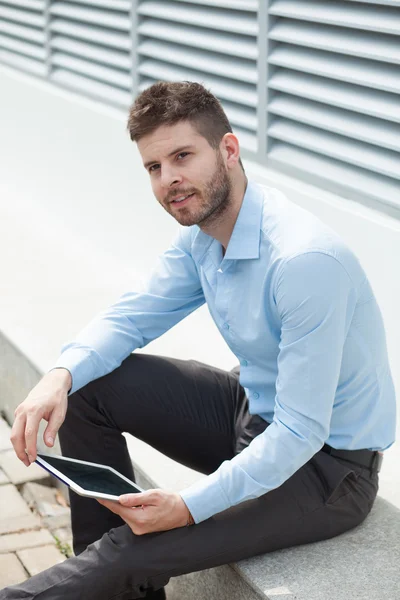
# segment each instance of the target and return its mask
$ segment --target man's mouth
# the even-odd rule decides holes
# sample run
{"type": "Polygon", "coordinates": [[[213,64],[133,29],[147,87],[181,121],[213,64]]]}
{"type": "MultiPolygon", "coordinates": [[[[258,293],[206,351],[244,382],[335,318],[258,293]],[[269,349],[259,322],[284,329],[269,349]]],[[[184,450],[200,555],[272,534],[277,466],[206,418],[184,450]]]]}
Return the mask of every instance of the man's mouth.
{"type": "Polygon", "coordinates": [[[174,199],[170,201],[170,203],[182,206],[186,204],[194,194],[195,193],[190,193],[192,194],[183,195],[179,196],[174,199]]]}

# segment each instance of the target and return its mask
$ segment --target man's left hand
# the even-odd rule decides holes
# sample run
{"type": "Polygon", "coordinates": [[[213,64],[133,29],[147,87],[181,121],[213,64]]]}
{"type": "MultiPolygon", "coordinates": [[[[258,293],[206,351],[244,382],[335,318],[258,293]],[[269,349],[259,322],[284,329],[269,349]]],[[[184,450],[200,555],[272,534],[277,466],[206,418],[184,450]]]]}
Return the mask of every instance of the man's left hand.
{"type": "Polygon", "coordinates": [[[160,489],[152,489],[141,493],[130,494],[126,494],[119,497],[118,501],[114,501],[98,499],[98,502],[122,518],[136,535],[142,535],[148,533],[173,529],[187,525],[190,514],[189,510],[180,495],[176,493],[160,489]]]}

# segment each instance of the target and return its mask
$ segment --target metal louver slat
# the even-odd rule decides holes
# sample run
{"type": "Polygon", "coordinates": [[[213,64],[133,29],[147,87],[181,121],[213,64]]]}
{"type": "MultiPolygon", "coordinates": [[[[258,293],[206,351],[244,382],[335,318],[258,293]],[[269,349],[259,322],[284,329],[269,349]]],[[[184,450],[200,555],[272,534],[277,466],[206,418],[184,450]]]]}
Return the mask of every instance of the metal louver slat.
{"type": "Polygon", "coordinates": [[[9,0],[5,2],[3,1],[4,3],[8,3],[14,7],[20,7],[25,8],[30,10],[43,11],[44,11],[45,5],[45,1],[43,0],[9,0]]]}
{"type": "Polygon", "coordinates": [[[130,48],[131,42],[129,37],[119,34],[111,33],[103,29],[72,23],[59,19],[55,19],[50,25],[52,33],[59,33],[67,36],[99,43],[104,46],[109,46],[123,50],[129,50],[130,48]]]}
{"type": "Polygon", "coordinates": [[[278,21],[271,29],[268,37],[272,40],[314,48],[318,48],[332,52],[335,52],[398,64],[400,60],[400,46],[395,37],[375,33],[350,30],[342,30],[333,26],[309,24],[300,21],[284,20],[278,21]]]}
{"type": "MultiPolygon", "coordinates": [[[[200,0],[201,4],[204,5],[222,8],[251,11],[256,12],[258,8],[258,0],[200,0]]],[[[174,1],[181,2],[199,4],[199,0],[176,0],[174,1]]]]}
{"type": "Polygon", "coordinates": [[[40,77],[44,77],[46,73],[46,68],[45,64],[26,57],[14,53],[0,48],[0,61],[8,65],[24,71],[27,71],[40,77]]]}
{"type": "Polygon", "coordinates": [[[44,44],[45,39],[44,32],[39,30],[31,29],[27,27],[0,21],[0,32],[26,40],[28,40],[38,44],[44,44]]]}
{"type": "Polygon", "coordinates": [[[43,15],[32,12],[0,6],[0,18],[2,18],[19,23],[26,24],[32,27],[40,28],[44,28],[45,20],[43,15]]]}
{"type": "Polygon", "coordinates": [[[128,107],[131,101],[131,94],[115,87],[91,80],[71,72],[58,68],[53,71],[52,79],[54,82],[62,85],[74,90],[78,90],[91,97],[97,97],[107,101],[108,102],[119,105],[125,108],[128,107]]]}
{"type": "Polygon", "coordinates": [[[186,70],[156,61],[150,60],[145,60],[139,67],[139,71],[141,75],[152,78],[156,80],[177,81],[187,80],[203,82],[207,86],[211,87],[216,95],[229,100],[234,99],[239,103],[254,107],[257,105],[257,93],[249,86],[235,82],[228,83],[219,78],[207,74],[205,78],[198,72],[186,70]]]}
{"type": "Polygon", "coordinates": [[[400,34],[400,11],[393,7],[380,7],[378,12],[376,6],[368,6],[352,5],[348,2],[338,1],[333,2],[320,0],[316,2],[308,0],[275,0],[269,9],[269,13],[276,16],[285,17],[351,28],[375,31],[397,35],[400,34]]]}
{"type": "Polygon", "coordinates": [[[255,132],[257,131],[257,118],[256,113],[225,100],[223,104],[224,109],[227,115],[229,120],[233,126],[237,126],[255,132]]]}
{"type": "Polygon", "coordinates": [[[386,91],[400,93],[400,71],[398,67],[387,63],[366,61],[367,60],[337,54],[333,61],[331,53],[323,51],[294,46],[289,45],[279,45],[272,50],[268,60],[270,64],[339,80],[386,91]]]}
{"type": "Polygon", "coordinates": [[[60,52],[55,52],[52,59],[54,65],[66,68],[76,73],[84,74],[97,80],[111,84],[114,84],[120,87],[130,89],[130,78],[129,74],[125,74],[109,68],[91,63],[74,57],[69,56],[60,52]]]}
{"type": "Polygon", "coordinates": [[[240,38],[220,32],[216,36],[215,31],[209,32],[205,30],[200,30],[190,26],[168,24],[150,19],[148,19],[139,24],[138,31],[140,35],[163,40],[170,41],[179,44],[184,44],[189,46],[196,47],[240,57],[256,60],[257,56],[257,47],[251,38],[240,38]]]}
{"type": "Polygon", "coordinates": [[[69,0],[69,3],[76,4],[82,4],[89,5],[101,8],[104,8],[122,11],[129,11],[131,4],[131,0],[69,0]]]}
{"type": "Polygon", "coordinates": [[[20,54],[25,55],[31,58],[35,58],[44,62],[46,57],[46,53],[44,47],[36,46],[22,41],[7,37],[1,34],[0,35],[0,48],[4,48],[8,50],[16,52],[20,54]]]}
{"type": "Polygon", "coordinates": [[[268,85],[272,89],[321,102],[380,118],[400,123],[400,115],[398,99],[395,95],[331,80],[300,73],[282,70],[275,73],[269,81],[268,85]]]}
{"type": "Polygon", "coordinates": [[[304,99],[300,103],[296,97],[281,94],[272,99],[269,105],[270,113],[326,130],[335,133],[389,149],[400,152],[400,125],[365,116],[304,99]]]}
{"type": "Polygon", "coordinates": [[[103,62],[105,64],[113,65],[123,69],[129,70],[131,65],[130,57],[126,53],[116,52],[115,50],[103,49],[93,45],[69,39],[56,35],[51,39],[51,47],[56,50],[62,50],[78,56],[103,62]]]}
{"type": "MultiPolygon", "coordinates": [[[[126,31],[130,31],[130,23],[128,15],[121,15],[116,14],[111,10],[97,10],[88,8],[84,8],[63,2],[55,2],[50,8],[50,12],[52,15],[64,17],[78,21],[82,21],[100,26],[126,31]]],[[[111,3],[109,7],[113,7],[111,3]]]]}
{"type": "Polygon", "coordinates": [[[397,210],[400,206],[400,185],[397,181],[343,162],[311,152],[307,150],[277,141],[273,145],[269,155],[271,163],[277,166],[282,166],[294,176],[299,177],[308,182],[312,182],[323,187],[331,187],[337,193],[348,196],[349,192],[364,203],[370,198],[379,203],[389,205],[397,210]]]}
{"type": "Polygon", "coordinates": [[[195,7],[180,5],[171,2],[151,1],[143,1],[138,8],[138,13],[143,16],[157,17],[157,19],[164,19],[176,22],[182,22],[190,25],[194,23],[199,27],[204,27],[212,29],[219,29],[235,33],[252,36],[257,35],[257,22],[252,18],[242,13],[236,13],[230,11],[216,10],[201,6],[195,7]]]}
{"type": "Polygon", "coordinates": [[[216,57],[209,53],[192,48],[189,53],[185,47],[177,47],[169,44],[154,40],[146,40],[139,45],[139,51],[142,55],[157,59],[161,57],[165,61],[190,68],[194,66],[199,70],[227,77],[254,84],[257,82],[257,73],[255,64],[248,61],[237,59],[234,61],[228,57],[220,56],[216,57]]]}
{"type": "Polygon", "coordinates": [[[399,5],[399,0],[347,0],[350,2],[368,4],[372,4],[376,5],[378,2],[380,6],[381,5],[390,6],[394,6],[398,7],[399,5]]]}
{"type": "Polygon", "coordinates": [[[330,157],[400,180],[399,156],[396,152],[370,146],[365,144],[292,121],[276,119],[268,129],[268,133],[271,137],[312,151],[330,157]]]}

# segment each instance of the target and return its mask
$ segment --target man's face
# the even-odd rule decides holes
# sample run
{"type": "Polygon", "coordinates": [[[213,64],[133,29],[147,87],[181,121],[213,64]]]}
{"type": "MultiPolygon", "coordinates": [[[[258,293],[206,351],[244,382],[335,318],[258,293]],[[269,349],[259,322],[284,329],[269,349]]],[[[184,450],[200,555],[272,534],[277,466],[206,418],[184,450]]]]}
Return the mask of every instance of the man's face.
{"type": "Polygon", "coordinates": [[[172,215],[181,225],[189,226],[195,224],[204,225],[217,219],[224,213],[230,202],[231,181],[220,150],[214,150],[205,138],[198,133],[191,123],[184,121],[171,126],[161,126],[152,133],[139,139],[138,146],[145,167],[149,173],[153,191],[158,201],[168,213],[172,215]]]}

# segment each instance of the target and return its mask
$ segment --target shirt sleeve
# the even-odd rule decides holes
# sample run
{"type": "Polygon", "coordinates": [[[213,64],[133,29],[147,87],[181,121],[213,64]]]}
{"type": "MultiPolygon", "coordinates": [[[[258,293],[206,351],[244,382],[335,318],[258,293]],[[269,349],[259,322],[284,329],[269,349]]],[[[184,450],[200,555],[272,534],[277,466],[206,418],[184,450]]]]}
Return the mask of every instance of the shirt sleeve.
{"type": "Polygon", "coordinates": [[[178,234],[169,249],[159,257],[156,266],[141,292],[130,291],[122,295],[117,302],[99,314],[77,335],[76,339],[63,345],[61,349],[61,355],[53,368],[63,367],[69,370],[72,376],[72,387],[68,394],[73,393],[89,382],[116,369],[126,357],[137,348],[141,348],[160,336],[204,303],[205,299],[195,263],[191,255],[190,229],[181,227],[178,234]]]}
{"type": "Polygon", "coordinates": [[[274,301],[281,325],[281,334],[278,358],[278,371],[273,422],[264,432],[252,440],[247,448],[230,460],[224,461],[215,472],[181,492],[182,497],[191,512],[196,523],[243,501],[256,498],[281,485],[315,454],[323,445],[329,435],[331,415],[340,372],[344,344],[355,308],[357,292],[346,270],[336,258],[322,252],[313,251],[297,255],[286,260],[277,271],[274,287],[274,301]]]}

